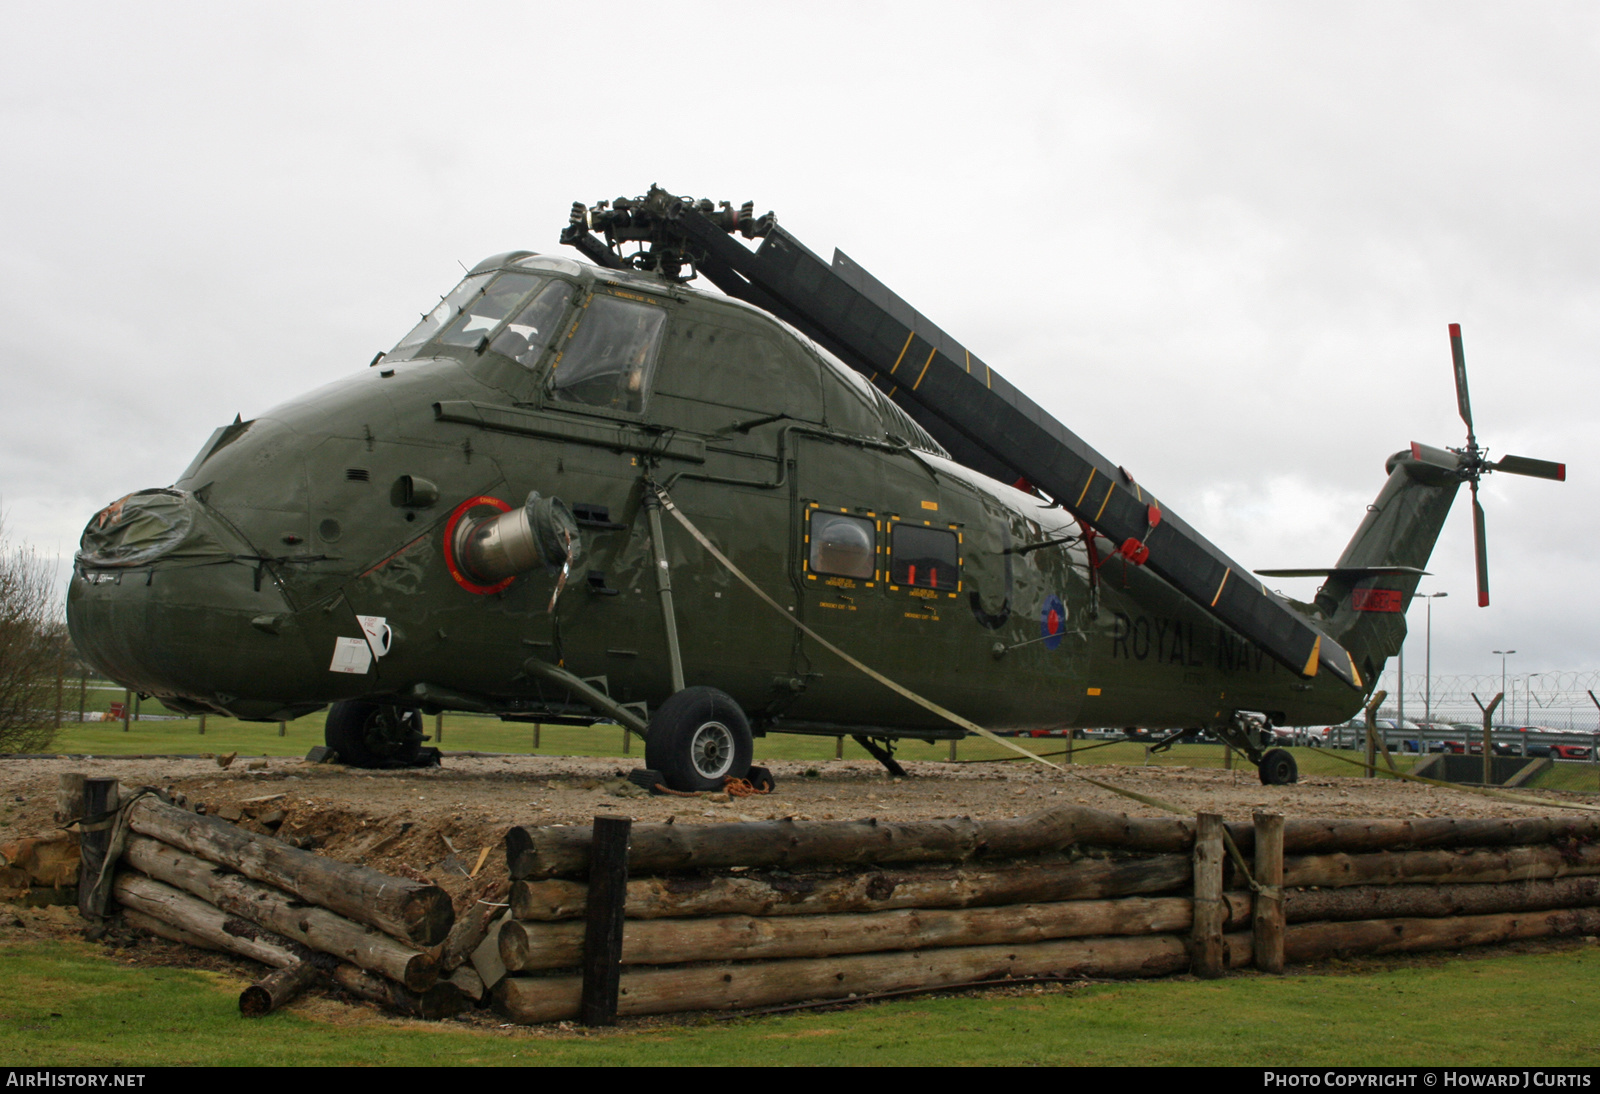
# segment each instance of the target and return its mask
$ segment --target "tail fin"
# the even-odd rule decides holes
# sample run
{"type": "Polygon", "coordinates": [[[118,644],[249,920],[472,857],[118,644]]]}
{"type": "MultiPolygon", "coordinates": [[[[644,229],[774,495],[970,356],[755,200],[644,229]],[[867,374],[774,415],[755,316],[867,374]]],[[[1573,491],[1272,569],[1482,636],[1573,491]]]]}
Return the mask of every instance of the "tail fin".
{"type": "Polygon", "coordinates": [[[1375,682],[1386,658],[1398,653],[1406,632],[1405,614],[1463,480],[1454,453],[1414,448],[1394,454],[1385,464],[1390,476],[1314,600],[1326,632],[1352,654],[1370,687],[1375,682]]]}

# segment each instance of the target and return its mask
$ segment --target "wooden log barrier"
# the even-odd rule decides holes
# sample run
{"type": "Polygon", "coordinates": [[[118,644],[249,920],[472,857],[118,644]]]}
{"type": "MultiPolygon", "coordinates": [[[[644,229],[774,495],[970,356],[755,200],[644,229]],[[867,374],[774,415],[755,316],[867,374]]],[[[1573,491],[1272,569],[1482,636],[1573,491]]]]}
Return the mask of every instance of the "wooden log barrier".
{"type": "MultiPolygon", "coordinates": [[[[873,912],[905,908],[951,908],[1096,899],[1129,895],[1148,895],[1188,889],[1192,875],[1190,856],[1186,852],[1119,859],[1086,858],[1012,862],[987,866],[921,867],[844,873],[762,874],[636,878],[628,882],[626,906],[628,919],[730,915],[775,916],[873,912]]],[[[517,919],[551,921],[582,917],[587,897],[587,885],[577,880],[547,879],[513,882],[511,892],[512,913],[517,919]]]]}
{"type": "Polygon", "coordinates": [[[1567,909],[1441,918],[1398,918],[1341,922],[1324,922],[1293,925],[1286,930],[1285,959],[1296,964],[1325,958],[1408,951],[1448,949],[1526,939],[1600,933],[1600,908],[1575,908],[1567,909]]]}
{"type": "Polygon", "coordinates": [[[1224,843],[1222,818],[1218,814],[1202,813],[1197,816],[1197,832],[1193,852],[1194,893],[1191,938],[1192,963],[1191,970],[1197,977],[1214,978],[1223,975],[1225,962],[1222,938],[1224,921],[1223,888],[1224,843]]]}
{"type": "Polygon", "coordinates": [[[466,996],[454,985],[440,981],[421,993],[351,964],[338,963],[299,944],[224,913],[196,897],[133,872],[118,874],[113,889],[125,921],[130,925],[184,944],[234,953],[282,970],[302,963],[331,964],[330,978],[339,986],[353,994],[398,1012],[432,1020],[457,1014],[469,1004],[466,996]]]}
{"type": "MultiPolygon", "coordinates": [[[[990,980],[1039,976],[1113,978],[1153,977],[1184,971],[1190,962],[1182,936],[1154,936],[1056,941],[1022,946],[990,946],[752,963],[626,970],[622,978],[618,1012],[622,1016],[765,1006],[809,1000],[824,1000],[910,989],[933,989],[990,980]]],[[[577,1014],[580,977],[507,977],[495,991],[497,1006],[514,1021],[529,1024],[569,1019],[577,1014]]],[[[1244,967],[1250,963],[1251,944],[1248,932],[1227,936],[1224,948],[1229,967],[1244,967]]]]}
{"type": "Polygon", "coordinates": [[[310,961],[303,961],[277,970],[245,988],[239,999],[239,1010],[244,1017],[262,1017],[287,1004],[323,977],[326,972],[310,961]]]}
{"type": "Polygon", "coordinates": [[[1451,884],[1486,883],[1600,874],[1600,845],[1573,844],[1562,846],[1520,846],[1495,849],[1432,850],[1363,854],[1331,854],[1288,858],[1285,863],[1285,885],[1293,887],[1335,886],[1434,882],[1451,884]]]}
{"type": "Polygon", "coordinates": [[[220,910],[202,900],[165,884],[132,872],[117,874],[112,890],[129,923],[171,938],[171,933],[149,926],[147,919],[179,930],[183,936],[173,940],[188,942],[192,938],[200,939],[210,948],[231,952],[276,968],[286,967],[311,958],[312,950],[220,910]]]}
{"type": "Polygon", "coordinates": [[[422,992],[414,992],[392,981],[352,965],[342,964],[333,969],[332,979],[339,987],[359,997],[400,1013],[423,1019],[434,1020],[451,1017],[462,1012],[470,1004],[467,996],[450,982],[442,981],[422,992]]]}
{"type": "Polygon", "coordinates": [[[1600,877],[1587,877],[1477,884],[1444,885],[1432,884],[1363,886],[1289,891],[1285,894],[1285,912],[1288,923],[1405,917],[1432,918],[1512,912],[1525,912],[1600,905],[1600,877]]]}
{"type": "MultiPolygon", "coordinates": [[[[1036,856],[1075,846],[1187,854],[1193,846],[1194,821],[1183,818],[1135,818],[1080,806],[1066,806],[1024,817],[981,820],[954,818],[912,822],[846,821],[824,822],[777,821],[711,825],[637,824],[632,833],[629,866],[634,875],[699,868],[951,862],[1036,856]]],[[[1401,847],[1430,848],[1535,845],[1560,840],[1600,840],[1600,818],[1557,817],[1505,819],[1298,819],[1285,822],[1285,854],[1357,853],[1401,847]]],[[[581,876],[587,867],[591,832],[587,826],[515,827],[506,834],[508,864],[513,880],[581,876]]],[[[1254,826],[1234,823],[1225,827],[1243,852],[1254,849],[1254,826]]]]}
{"type": "MultiPolygon", "coordinates": [[[[1373,819],[1290,819],[1285,822],[1284,841],[1286,854],[1307,855],[1333,852],[1356,853],[1412,848],[1484,847],[1546,844],[1560,840],[1593,840],[1600,837],[1600,818],[1566,816],[1510,819],[1475,818],[1373,819]]],[[[1252,850],[1254,833],[1248,826],[1228,826],[1243,851],[1252,850]]]]}
{"type": "Polygon", "coordinates": [[[274,839],[267,839],[215,818],[194,814],[146,796],[129,807],[132,830],[293,894],[309,904],[321,906],[419,947],[431,947],[446,939],[455,915],[449,896],[438,886],[387,876],[364,866],[351,865],[303,851],[274,839]]]}
{"type": "Polygon", "coordinates": [[[301,903],[275,888],[226,872],[222,867],[147,837],[132,835],[126,841],[123,861],[143,874],[194,895],[230,915],[246,919],[284,937],[391,978],[414,991],[424,991],[439,979],[438,963],[434,956],[322,908],[301,903]]]}
{"type": "MultiPolygon", "coordinates": [[[[635,825],[630,841],[629,870],[636,875],[699,868],[707,868],[966,861],[977,858],[1011,858],[1058,851],[1075,845],[1185,853],[1193,843],[1193,823],[1182,819],[1134,818],[1073,806],[1022,817],[980,821],[960,817],[910,822],[849,821],[803,822],[788,820],[713,825],[652,823],[635,825]]],[[[505,836],[510,874],[515,880],[581,875],[587,870],[592,830],[585,826],[513,827],[505,836]]]]}
{"type": "MultiPolygon", "coordinates": [[[[762,960],[987,945],[1018,945],[1072,937],[1180,934],[1190,931],[1194,904],[1185,897],[1132,898],[953,910],[903,910],[855,914],[770,917],[734,916],[687,919],[628,920],[624,928],[620,958],[625,965],[654,965],[715,960],[762,960]]],[[[512,920],[500,930],[500,956],[507,969],[516,972],[577,966],[583,953],[584,923],[577,921],[547,923],[512,920]]],[[[1249,893],[1230,893],[1222,900],[1226,927],[1237,930],[1250,924],[1251,904],[1249,893]]]]}

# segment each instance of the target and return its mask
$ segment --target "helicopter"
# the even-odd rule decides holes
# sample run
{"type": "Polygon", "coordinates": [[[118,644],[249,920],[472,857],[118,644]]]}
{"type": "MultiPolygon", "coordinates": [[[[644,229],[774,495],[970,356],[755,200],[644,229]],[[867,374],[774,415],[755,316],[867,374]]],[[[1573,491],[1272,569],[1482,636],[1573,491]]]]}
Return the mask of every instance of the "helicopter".
{"type": "Polygon", "coordinates": [[[1480,478],[1493,470],[1561,481],[1565,465],[1510,455],[1492,463],[1473,430],[1459,326],[1449,328],[1465,447],[1411,445],[1388,458],[1386,483],[1333,567],[1255,573],[1325,579],[1308,603],[1280,596],[841,251],[826,263],[766,214],[652,188],[646,196],[573,206],[560,240],[586,259],[516,250],[486,258],[369,368],[214,431],[171,486],[130,493],[92,516],[83,534],[68,592],[69,629],[81,652],[116,681],[182,711],[278,722],[327,708],[326,743],[349,765],[376,767],[424,762],[423,714],[466,711],[549,724],[619,723],[644,739],[648,770],[674,791],[712,790],[751,772],[755,737],[776,733],[851,736],[893,771],[896,742],[964,737],[963,718],[998,732],[1116,726],[1216,735],[1252,760],[1267,785],[1296,781],[1293,754],[1271,746],[1271,727],[1340,723],[1360,709],[1406,633],[1404,615],[1460,485],[1471,486],[1480,604],[1489,598],[1480,478]],[[929,702],[916,705],[834,652],[849,651],[929,702]]]}

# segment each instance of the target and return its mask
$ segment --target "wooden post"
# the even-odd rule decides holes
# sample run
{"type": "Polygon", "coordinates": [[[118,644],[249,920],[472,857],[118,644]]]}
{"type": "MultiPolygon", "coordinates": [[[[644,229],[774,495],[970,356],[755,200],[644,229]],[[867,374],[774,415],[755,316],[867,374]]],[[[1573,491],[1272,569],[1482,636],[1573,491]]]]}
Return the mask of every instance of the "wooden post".
{"type": "Polygon", "coordinates": [[[100,874],[108,852],[118,801],[118,781],[114,778],[86,778],[84,784],[83,812],[84,822],[80,827],[80,861],[78,907],[84,918],[99,919],[104,909],[91,907],[91,891],[100,874]]]}
{"type": "Polygon", "coordinates": [[[434,734],[435,744],[442,744],[444,739],[443,732],[443,714],[440,712],[435,714],[435,721],[434,734]]]}
{"type": "Polygon", "coordinates": [[[278,736],[281,738],[286,736],[286,721],[280,720],[278,724],[278,736]]]}
{"type": "Polygon", "coordinates": [[[950,738],[948,746],[948,762],[953,763],[957,761],[957,738],[950,738]]]}
{"type": "Polygon", "coordinates": [[[1284,964],[1285,918],[1282,887],[1284,864],[1283,842],[1284,818],[1281,814],[1257,811],[1254,815],[1255,842],[1254,863],[1255,879],[1259,887],[1253,902],[1254,920],[1253,954],[1255,966],[1265,972],[1282,973],[1284,964]]]}
{"type": "Polygon", "coordinates": [[[199,715],[198,731],[199,735],[204,735],[206,731],[206,721],[207,715],[203,713],[199,715]]]}
{"type": "Polygon", "coordinates": [[[631,732],[627,727],[622,727],[622,751],[625,756],[631,752],[630,744],[631,732]]]}
{"type": "Polygon", "coordinates": [[[1365,757],[1366,768],[1365,777],[1376,778],[1376,766],[1377,750],[1376,713],[1386,697],[1386,691],[1378,690],[1371,698],[1365,707],[1366,746],[1365,757]]]}
{"type": "Polygon", "coordinates": [[[1191,970],[1194,975],[1204,978],[1219,978],[1224,972],[1223,928],[1226,917],[1222,901],[1224,853],[1223,844],[1223,820],[1220,814],[1200,813],[1197,817],[1197,827],[1193,853],[1193,920],[1191,940],[1191,970]]]}
{"type": "Polygon", "coordinates": [[[78,719],[80,725],[85,721],[86,709],[87,675],[86,671],[80,677],[80,689],[78,719]]]}
{"type": "MultiPolygon", "coordinates": [[[[1493,714],[1504,698],[1504,693],[1497,693],[1486,708],[1473,692],[1473,697],[1483,714],[1482,769],[1482,783],[1486,786],[1493,785],[1492,770],[1492,722],[1493,714]]],[[[1527,744],[1524,740],[1524,753],[1527,744]]]]}
{"type": "Polygon", "coordinates": [[[81,773],[63,773],[58,778],[57,804],[54,818],[59,825],[69,825],[84,815],[84,803],[86,776],[81,773]]]}
{"type": "Polygon", "coordinates": [[[843,736],[836,737],[836,746],[835,759],[843,759],[843,736]]]}
{"type": "Polygon", "coordinates": [[[132,721],[140,721],[141,697],[139,694],[135,693],[132,696],[133,707],[132,714],[132,721]]]}
{"type": "Polygon", "coordinates": [[[1223,742],[1224,754],[1224,769],[1229,771],[1233,770],[1234,764],[1233,747],[1226,742],[1223,742]]]}
{"type": "Polygon", "coordinates": [[[129,732],[132,703],[132,694],[130,689],[125,689],[124,695],[123,712],[123,732],[129,732]]]}
{"type": "Polygon", "coordinates": [[[1075,730],[1070,728],[1067,731],[1066,762],[1070,764],[1075,762],[1074,755],[1075,730]]]}
{"type": "Polygon", "coordinates": [[[540,738],[541,724],[536,722],[533,726],[532,749],[536,751],[540,748],[540,738]]]}
{"type": "Polygon", "coordinates": [[[580,1022],[591,1027],[615,1025],[618,1005],[627,880],[628,839],[631,828],[630,817],[594,817],[582,969],[582,987],[580,1005],[580,1022]]]}

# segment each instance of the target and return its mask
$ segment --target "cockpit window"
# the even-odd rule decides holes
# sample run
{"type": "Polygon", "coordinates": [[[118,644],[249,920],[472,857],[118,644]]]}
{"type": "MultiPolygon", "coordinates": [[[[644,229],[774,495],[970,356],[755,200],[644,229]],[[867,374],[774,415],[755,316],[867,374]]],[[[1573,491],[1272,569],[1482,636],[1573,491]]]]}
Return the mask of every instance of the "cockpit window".
{"type": "Polygon", "coordinates": [[[419,345],[429,339],[457,314],[489,280],[491,272],[468,277],[459,284],[397,344],[391,354],[419,345]]]}
{"type": "Polygon", "coordinates": [[[461,313],[448,327],[438,340],[444,345],[473,347],[490,334],[544,279],[537,276],[525,274],[504,274],[497,277],[477,296],[464,305],[461,313]]]}
{"type": "Polygon", "coordinates": [[[515,360],[526,368],[533,368],[546,347],[550,344],[573,291],[571,285],[557,280],[544,288],[503,329],[490,346],[491,350],[515,360]]]}
{"type": "Polygon", "coordinates": [[[552,366],[550,390],[555,400],[636,413],[642,411],[667,315],[662,308],[597,294],[586,304],[552,366]]]}

